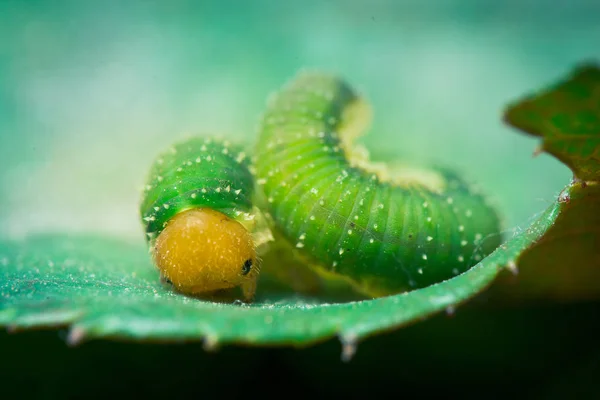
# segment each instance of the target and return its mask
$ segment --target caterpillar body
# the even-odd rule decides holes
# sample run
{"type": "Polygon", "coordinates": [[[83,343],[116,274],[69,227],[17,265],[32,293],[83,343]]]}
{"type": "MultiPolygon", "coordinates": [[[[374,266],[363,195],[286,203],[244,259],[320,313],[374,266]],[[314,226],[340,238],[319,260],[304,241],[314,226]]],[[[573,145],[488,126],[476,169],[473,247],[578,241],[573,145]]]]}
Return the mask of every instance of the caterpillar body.
{"type": "Polygon", "coordinates": [[[442,169],[415,170],[371,161],[367,151],[353,143],[354,139],[365,131],[370,122],[370,108],[366,100],[344,81],[335,75],[317,72],[304,72],[293,79],[271,98],[260,122],[255,150],[257,186],[265,200],[265,208],[282,234],[320,275],[345,280],[367,296],[376,297],[403,292],[442,281],[465,271],[496,248],[501,242],[499,217],[483,196],[470,188],[469,184],[453,172],[442,169]]]}
{"type": "Polygon", "coordinates": [[[253,205],[254,180],[250,170],[250,162],[240,146],[223,141],[207,138],[193,137],[173,146],[155,159],[148,176],[139,210],[148,243],[155,263],[161,272],[161,276],[172,283],[177,290],[186,294],[200,295],[241,286],[244,299],[250,301],[254,297],[259,269],[257,246],[262,242],[256,235],[260,234],[256,217],[259,212],[253,205]]]}

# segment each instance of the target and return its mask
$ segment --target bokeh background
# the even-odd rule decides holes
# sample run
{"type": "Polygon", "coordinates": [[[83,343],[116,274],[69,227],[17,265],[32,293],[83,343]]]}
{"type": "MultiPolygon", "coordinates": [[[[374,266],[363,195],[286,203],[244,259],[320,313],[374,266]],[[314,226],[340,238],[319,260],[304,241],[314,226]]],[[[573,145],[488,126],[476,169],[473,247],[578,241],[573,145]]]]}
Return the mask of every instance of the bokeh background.
{"type": "Polygon", "coordinates": [[[340,73],[369,98],[375,111],[373,125],[364,142],[372,148],[383,147],[404,159],[445,164],[461,170],[495,199],[506,217],[507,230],[525,226],[532,215],[544,209],[571,178],[568,169],[549,156],[531,157],[537,142],[502,123],[501,116],[506,104],[563,76],[577,63],[600,56],[600,8],[596,1],[384,1],[183,1],[94,0],[40,1],[1,0],[0,11],[0,234],[17,236],[36,231],[100,231],[142,239],[137,213],[139,191],[153,157],[167,146],[187,134],[219,134],[247,141],[254,139],[256,123],[269,94],[303,68],[317,68],[340,73]]]}
{"type": "MultiPolygon", "coordinates": [[[[147,169],[157,153],[186,134],[217,134],[252,142],[256,123],[268,95],[305,66],[340,73],[369,98],[375,111],[372,129],[364,141],[372,148],[385,148],[408,160],[442,163],[463,171],[495,200],[505,216],[507,230],[519,230],[553,201],[571,177],[569,170],[547,154],[532,158],[537,141],[505,125],[501,119],[505,105],[563,76],[581,61],[600,59],[600,3],[595,0],[424,1],[390,0],[359,1],[111,0],[0,0],[0,236],[17,237],[40,231],[93,231],[143,241],[137,213],[139,194],[147,169]]],[[[291,350],[227,350],[219,357],[207,356],[200,346],[142,347],[103,343],[66,351],[61,334],[0,336],[0,350],[5,356],[0,371],[12,391],[51,397],[87,396],[98,390],[137,393],[245,394],[252,387],[267,395],[274,381],[284,382],[292,393],[357,393],[346,384],[353,380],[364,393],[379,393],[386,387],[401,393],[431,387],[434,376],[448,393],[562,396],[586,385],[598,371],[598,350],[590,321],[597,317],[598,307],[547,309],[542,307],[480,318],[461,313],[450,324],[444,316],[359,347],[355,363],[341,367],[337,341],[301,353],[291,350]],[[517,391],[520,384],[529,385],[527,391],[517,391]]]]}

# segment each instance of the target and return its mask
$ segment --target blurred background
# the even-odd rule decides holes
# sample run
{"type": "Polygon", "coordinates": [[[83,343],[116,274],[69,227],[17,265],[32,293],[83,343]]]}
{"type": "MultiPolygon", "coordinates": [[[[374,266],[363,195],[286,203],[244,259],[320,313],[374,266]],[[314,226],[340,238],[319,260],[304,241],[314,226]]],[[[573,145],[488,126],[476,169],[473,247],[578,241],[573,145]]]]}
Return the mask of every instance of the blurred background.
{"type": "Polygon", "coordinates": [[[577,63],[600,56],[600,7],[596,1],[395,1],[189,1],[1,0],[0,13],[0,235],[16,236],[39,231],[101,231],[142,240],[137,211],[140,190],[148,167],[157,153],[186,134],[218,134],[251,142],[267,96],[305,66],[341,73],[373,103],[375,121],[364,142],[372,149],[383,146],[403,159],[442,163],[461,170],[494,198],[504,213],[508,230],[527,225],[531,216],[547,207],[570,178],[569,170],[548,155],[531,158],[538,140],[524,136],[501,122],[504,105],[563,76],[577,63]]]}
{"type": "MultiPolygon", "coordinates": [[[[217,134],[251,142],[267,96],[304,67],[336,71],[367,96],[374,109],[373,126],[365,141],[370,148],[385,148],[402,158],[444,164],[462,171],[494,198],[505,216],[507,230],[523,228],[553,201],[572,176],[567,168],[548,155],[531,158],[537,142],[502,123],[502,111],[507,104],[564,76],[579,62],[600,59],[600,4],[597,0],[423,1],[394,0],[354,1],[115,0],[0,1],[0,236],[18,237],[40,231],[97,231],[143,241],[137,210],[140,189],[150,164],[157,153],[186,134],[217,134]]],[[[453,319],[443,316],[360,345],[354,363],[340,364],[340,342],[332,341],[307,351],[227,349],[218,356],[206,355],[199,345],[139,347],[113,343],[93,343],[76,350],[65,348],[62,334],[0,335],[1,373],[9,390],[58,398],[75,398],[127,389],[136,394],[179,393],[244,395],[251,389],[276,394],[270,385],[279,380],[293,393],[308,394],[325,390],[333,394],[379,393],[387,388],[400,393],[430,388],[432,375],[446,393],[497,394],[564,398],[590,386],[598,371],[597,330],[592,322],[599,316],[594,305],[532,308],[515,313],[499,312],[480,316],[461,309],[453,319]]]]}

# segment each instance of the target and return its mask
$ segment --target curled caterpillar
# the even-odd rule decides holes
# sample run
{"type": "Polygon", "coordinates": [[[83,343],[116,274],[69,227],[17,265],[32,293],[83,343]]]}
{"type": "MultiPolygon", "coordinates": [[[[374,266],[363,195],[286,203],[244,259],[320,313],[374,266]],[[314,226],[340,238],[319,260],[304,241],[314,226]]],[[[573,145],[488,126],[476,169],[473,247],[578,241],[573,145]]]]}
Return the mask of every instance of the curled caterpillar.
{"type": "Polygon", "coordinates": [[[495,210],[458,175],[443,169],[415,169],[370,161],[366,150],[353,144],[354,139],[367,129],[370,119],[370,105],[343,80],[333,75],[316,72],[305,72],[296,77],[271,98],[261,120],[256,148],[256,174],[258,186],[265,200],[265,206],[276,227],[315,271],[325,277],[343,279],[368,296],[375,297],[398,293],[434,284],[466,271],[500,244],[500,222],[495,210]],[[482,241],[488,235],[490,240],[482,241]]]}
{"type": "Polygon", "coordinates": [[[253,205],[254,182],[248,158],[239,146],[215,140],[196,137],[183,141],[157,157],[150,170],[139,210],[153,259],[163,278],[172,283],[177,290],[185,294],[200,295],[240,286],[245,301],[251,301],[255,296],[257,278],[260,270],[257,247],[262,242],[256,218],[258,211],[253,205]]]}

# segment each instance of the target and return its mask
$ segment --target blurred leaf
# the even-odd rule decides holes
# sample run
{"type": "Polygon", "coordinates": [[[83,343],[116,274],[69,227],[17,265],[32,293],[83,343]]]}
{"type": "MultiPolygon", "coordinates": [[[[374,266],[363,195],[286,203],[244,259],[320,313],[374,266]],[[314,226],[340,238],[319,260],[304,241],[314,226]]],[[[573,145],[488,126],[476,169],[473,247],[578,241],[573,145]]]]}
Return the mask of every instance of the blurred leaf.
{"type": "Polygon", "coordinates": [[[515,259],[515,266],[519,272],[514,276],[503,276],[498,279],[491,291],[500,297],[512,300],[521,300],[525,298],[550,299],[563,301],[599,299],[600,294],[600,185],[594,182],[587,184],[576,180],[563,191],[557,201],[550,209],[548,217],[554,219],[554,223],[547,232],[515,259]]]}
{"type": "Polygon", "coordinates": [[[569,77],[547,89],[509,106],[505,113],[505,120],[511,125],[520,129],[529,134],[541,137],[542,141],[540,151],[545,151],[553,155],[567,165],[573,172],[578,179],[587,181],[600,179],[600,68],[596,65],[590,65],[579,66],[569,77]]]}
{"type": "Polygon", "coordinates": [[[516,259],[512,269],[520,271],[515,277],[502,276],[491,289],[492,293],[506,300],[521,300],[525,298],[548,299],[565,301],[597,299],[600,294],[600,189],[597,182],[600,177],[600,67],[589,64],[579,67],[567,78],[540,93],[515,103],[507,109],[505,116],[508,123],[528,133],[542,137],[542,149],[554,155],[572,169],[575,180],[561,192],[555,204],[551,207],[555,222],[551,228],[516,259]]]}

